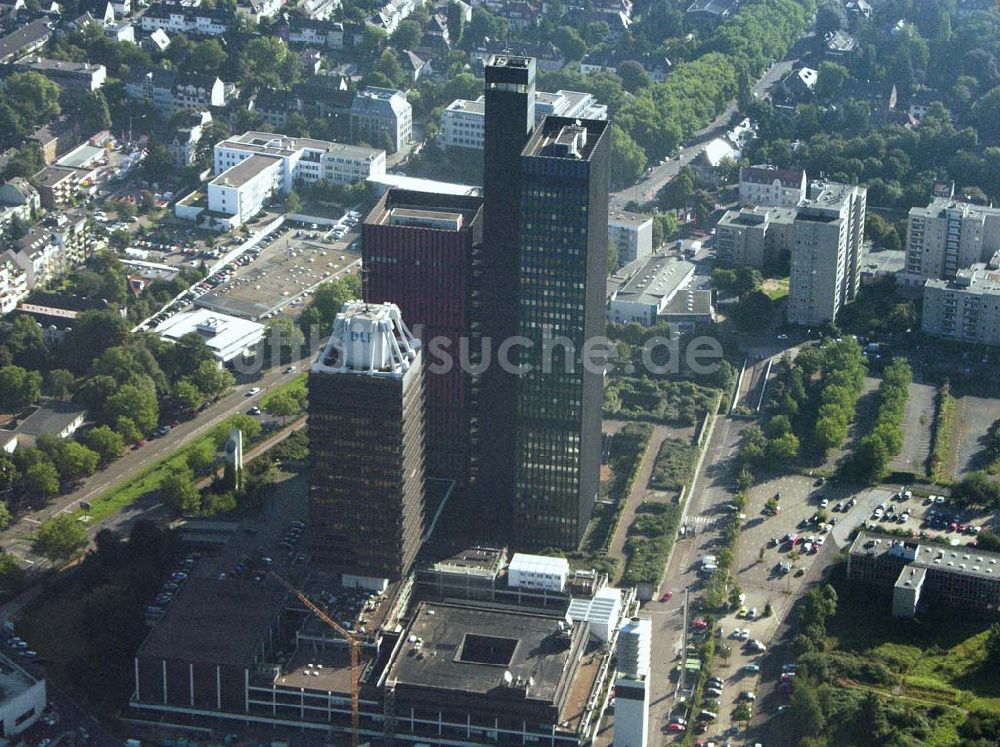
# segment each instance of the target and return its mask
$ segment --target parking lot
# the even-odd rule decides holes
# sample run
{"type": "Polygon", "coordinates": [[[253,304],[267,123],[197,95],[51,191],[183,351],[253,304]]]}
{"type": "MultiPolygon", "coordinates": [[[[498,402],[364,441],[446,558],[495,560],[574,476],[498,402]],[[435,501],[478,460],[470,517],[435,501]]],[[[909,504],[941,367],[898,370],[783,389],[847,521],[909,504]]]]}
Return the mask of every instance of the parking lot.
{"type": "Polygon", "coordinates": [[[198,295],[196,305],[224,313],[255,320],[267,319],[278,313],[294,315],[302,308],[317,285],[357,271],[361,253],[354,243],[356,233],[304,229],[291,226],[282,228],[273,239],[252,250],[252,261],[240,263],[207,279],[206,292],[198,295]]]}
{"type": "Polygon", "coordinates": [[[889,469],[917,474],[923,473],[929,455],[931,434],[935,411],[935,388],[932,384],[914,383],[910,385],[902,422],[903,444],[899,454],[890,461],[889,469]]]}
{"type": "Polygon", "coordinates": [[[993,422],[1000,418],[1000,399],[971,396],[966,396],[959,399],[955,419],[955,431],[953,438],[955,452],[953,465],[956,477],[960,477],[966,472],[984,469],[986,465],[982,455],[983,439],[993,422]]]}

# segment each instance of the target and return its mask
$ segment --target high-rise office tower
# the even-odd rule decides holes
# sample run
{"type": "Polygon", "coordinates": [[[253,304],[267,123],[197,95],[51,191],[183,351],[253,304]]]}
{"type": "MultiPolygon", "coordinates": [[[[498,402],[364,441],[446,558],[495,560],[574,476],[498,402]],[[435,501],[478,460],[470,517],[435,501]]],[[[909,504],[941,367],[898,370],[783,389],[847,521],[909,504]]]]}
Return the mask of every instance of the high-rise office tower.
{"type": "Polygon", "coordinates": [[[471,426],[472,377],[460,364],[462,340],[472,336],[472,271],[474,255],[482,243],[482,198],[474,196],[455,196],[391,189],[384,195],[363,224],[363,296],[370,303],[392,302],[398,306],[410,329],[421,339],[426,399],[426,476],[454,480],[454,497],[465,497],[469,486],[473,434],[471,426]]]}
{"type": "Polygon", "coordinates": [[[379,589],[408,572],[419,549],[424,527],[424,396],[420,344],[407,329],[395,304],[369,304],[352,300],[338,314],[329,341],[309,372],[310,520],[314,532],[312,550],[317,565],[342,573],[345,585],[379,589]]]}
{"type": "Polygon", "coordinates": [[[494,54],[485,67],[484,126],[484,243],[481,262],[476,268],[479,284],[477,317],[481,320],[476,330],[490,345],[491,361],[476,386],[476,408],[479,426],[477,493],[480,509],[493,517],[499,538],[504,539],[511,524],[516,466],[515,437],[517,382],[514,374],[496,365],[497,348],[517,333],[518,319],[517,305],[520,235],[521,154],[535,127],[535,59],[494,54]]]}
{"type": "Polygon", "coordinates": [[[517,460],[513,530],[515,546],[577,548],[590,517],[599,484],[603,371],[599,366],[584,366],[585,343],[604,334],[608,203],[609,136],[606,121],[547,117],[529,140],[522,155],[518,316],[518,333],[530,341],[518,356],[524,370],[517,379],[517,460]]]}

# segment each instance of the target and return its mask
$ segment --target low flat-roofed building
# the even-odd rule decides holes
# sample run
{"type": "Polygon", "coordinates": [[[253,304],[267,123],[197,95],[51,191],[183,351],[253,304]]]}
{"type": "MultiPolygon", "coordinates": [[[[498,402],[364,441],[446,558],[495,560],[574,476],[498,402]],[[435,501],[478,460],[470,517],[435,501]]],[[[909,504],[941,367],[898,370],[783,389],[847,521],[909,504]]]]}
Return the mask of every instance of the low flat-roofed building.
{"type": "Polygon", "coordinates": [[[15,737],[31,727],[39,720],[47,706],[47,694],[46,681],[29,673],[5,656],[0,655],[0,727],[5,738],[15,737]]]}
{"type": "Polygon", "coordinates": [[[969,546],[953,546],[913,539],[908,539],[862,530],[849,548],[847,575],[849,579],[866,584],[893,598],[893,615],[912,616],[924,605],[945,606],[993,614],[1000,614],[1000,554],[988,552],[969,546]]]}
{"type": "Polygon", "coordinates": [[[474,195],[480,193],[480,187],[407,176],[403,176],[396,174],[386,174],[376,177],[370,177],[366,180],[375,194],[380,197],[391,188],[411,191],[450,195],[474,195]]]}
{"type": "Polygon", "coordinates": [[[160,324],[154,331],[163,338],[175,342],[193,332],[199,334],[220,363],[228,362],[251,350],[263,339],[265,328],[263,324],[222,314],[205,309],[196,309],[176,314],[160,324]]]}
{"type": "Polygon", "coordinates": [[[585,657],[600,645],[591,641],[588,623],[568,624],[562,616],[508,608],[422,602],[417,605],[403,639],[387,670],[384,683],[394,692],[397,736],[439,743],[504,743],[512,739],[556,745],[578,745],[590,740],[601,716],[595,692],[601,687],[600,674],[608,672],[603,657],[585,657]]]}
{"type": "Polygon", "coordinates": [[[608,321],[617,324],[639,323],[643,326],[652,326],[679,290],[687,284],[693,276],[695,267],[693,263],[670,256],[658,255],[651,258],[633,274],[626,283],[613,292],[608,304],[608,321]]]}
{"type": "Polygon", "coordinates": [[[13,442],[10,438],[4,438],[4,449],[10,453],[17,448],[26,448],[34,445],[37,438],[43,435],[49,435],[64,439],[70,437],[85,422],[87,410],[70,402],[49,401],[42,404],[32,413],[12,429],[4,430],[4,436],[8,433],[14,436],[13,442]]]}
{"type": "Polygon", "coordinates": [[[712,290],[681,288],[660,313],[660,319],[672,324],[698,324],[715,322],[715,311],[712,290]]]}

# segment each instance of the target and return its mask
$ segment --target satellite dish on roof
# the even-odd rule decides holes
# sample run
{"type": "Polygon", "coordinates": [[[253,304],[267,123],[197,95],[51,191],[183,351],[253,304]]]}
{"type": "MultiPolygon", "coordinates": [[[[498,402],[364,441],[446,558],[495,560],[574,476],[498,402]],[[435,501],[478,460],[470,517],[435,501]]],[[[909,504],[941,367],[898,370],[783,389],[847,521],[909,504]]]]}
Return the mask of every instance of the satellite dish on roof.
{"type": "Polygon", "coordinates": [[[513,680],[512,674],[509,670],[505,670],[503,676],[504,683],[508,686],[512,684],[513,680]]]}

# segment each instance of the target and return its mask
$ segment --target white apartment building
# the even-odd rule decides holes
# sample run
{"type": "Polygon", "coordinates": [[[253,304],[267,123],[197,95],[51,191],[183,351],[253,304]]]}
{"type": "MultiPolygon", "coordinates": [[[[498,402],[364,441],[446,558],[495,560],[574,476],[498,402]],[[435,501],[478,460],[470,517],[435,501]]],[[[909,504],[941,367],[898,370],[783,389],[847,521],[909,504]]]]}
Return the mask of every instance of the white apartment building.
{"type": "Polygon", "coordinates": [[[652,238],[653,220],[651,216],[619,210],[612,210],[609,214],[609,242],[617,248],[619,267],[638,259],[650,256],[653,251],[652,238]]]}
{"type": "Polygon", "coordinates": [[[959,270],[967,268],[976,263],[988,261],[1000,248],[1000,208],[985,207],[962,202],[951,198],[935,197],[926,208],[914,207],[910,209],[907,236],[905,269],[897,279],[902,284],[921,287],[927,279],[955,279],[959,270]]]}
{"type": "Polygon", "coordinates": [[[160,28],[170,33],[198,34],[212,36],[225,34],[233,20],[222,10],[193,7],[177,4],[155,3],[141,16],[141,29],[148,33],[160,28]]]}
{"type": "MultiPolygon", "coordinates": [[[[483,149],[484,113],[484,97],[480,96],[476,101],[456,99],[442,112],[438,140],[438,144],[443,148],[467,148],[479,150],[483,149]]],[[[585,119],[607,120],[607,106],[597,102],[591,93],[560,90],[555,93],[536,92],[535,112],[536,124],[549,115],[585,119]]]]}
{"type": "Polygon", "coordinates": [[[282,192],[282,159],[268,155],[252,154],[226,170],[208,183],[208,210],[230,216],[234,225],[241,225],[259,213],[271,199],[282,192]]]}
{"type": "Polygon", "coordinates": [[[815,326],[834,321],[841,307],[855,298],[860,287],[861,256],[863,243],[867,188],[841,184],[820,182],[811,185],[809,197],[804,205],[796,209],[792,227],[788,321],[795,324],[815,326]]]}
{"type": "Polygon", "coordinates": [[[971,267],[957,270],[954,279],[932,279],[925,281],[923,297],[922,330],[931,335],[966,342],[993,345],[1000,345],[1000,272],[989,269],[982,263],[974,263],[971,267]]]}
{"type": "Polygon", "coordinates": [[[127,98],[152,105],[163,113],[169,114],[191,108],[200,109],[211,107],[222,107],[234,99],[237,93],[234,85],[223,81],[215,76],[196,74],[186,74],[162,68],[137,72],[124,83],[127,98]]]}
{"type": "Polygon", "coordinates": [[[356,94],[351,106],[351,127],[354,137],[377,145],[382,143],[387,136],[393,152],[399,151],[412,138],[412,107],[403,92],[393,89],[368,86],[356,94]]]}
{"type": "Polygon", "coordinates": [[[794,207],[806,199],[807,180],[805,171],[785,170],[769,165],[758,165],[740,168],[739,179],[739,202],[741,206],[794,207]]]}
{"type": "Polygon", "coordinates": [[[27,275],[24,269],[12,258],[9,252],[0,256],[0,314],[7,314],[14,310],[17,306],[28,294],[27,275]]]}
{"type": "MultiPolygon", "coordinates": [[[[297,186],[324,181],[340,184],[354,183],[385,175],[385,151],[306,138],[292,138],[279,134],[250,131],[215,144],[213,154],[213,169],[215,176],[207,186],[207,210],[213,215],[214,225],[231,228],[241,225],[261,211],[273,197],[290,194],[297,186]]],[[[178,203],[175,212],[180,218],[197,220],[203,210],[186,198],[178,203]]]]}

